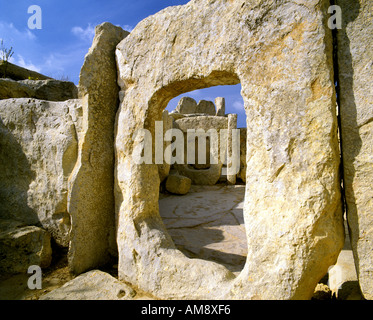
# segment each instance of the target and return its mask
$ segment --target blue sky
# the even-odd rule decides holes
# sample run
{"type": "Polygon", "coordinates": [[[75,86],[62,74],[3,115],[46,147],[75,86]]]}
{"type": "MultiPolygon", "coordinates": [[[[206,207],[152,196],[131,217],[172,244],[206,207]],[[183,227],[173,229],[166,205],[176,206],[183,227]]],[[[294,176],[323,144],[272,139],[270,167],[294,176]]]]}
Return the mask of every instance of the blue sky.
{"type": "MultiPolygon", "coordinates": [[[[143,19],[169,6],[186,4],[189,0],[108,0],[102,1],[92,0],[0,0],[0,37],[7,48],[13,47],[14,54],[11,59],[12,63],[34,70],[57,79],[67,78],[78,85],[80,69],[83,63],[85,55],[91,45],[94,34],[94,26],[106,21],[130,31],[143,19]],[[32,5],[38,5],[42,11],[42,29],[28,29],[28,20],[33,15],[28,13],[28,8],[32,5]]],[[[215,87],[196,91],[184,95],[193,97],[197,102],[202,99],[214,101],[217,96],[226,97],[226,113],[238,113],[238,127],[246,127],[242,99],[240,95],[240,85],[234,86],[215,87]]],[[[181,96],[172,100],[166,109],[173,110],[181,96]]]]}

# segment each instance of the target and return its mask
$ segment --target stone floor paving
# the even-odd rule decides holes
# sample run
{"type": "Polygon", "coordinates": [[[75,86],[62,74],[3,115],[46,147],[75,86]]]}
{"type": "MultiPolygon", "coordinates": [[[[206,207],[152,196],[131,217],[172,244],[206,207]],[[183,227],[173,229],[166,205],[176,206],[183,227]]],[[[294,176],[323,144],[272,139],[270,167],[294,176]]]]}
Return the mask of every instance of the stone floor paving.
{"type": "Polygon", "coordinates": [[[213,186],[193,186],[188,194],[182,196],[161,194],[159,203],[160,213],[163,219],[165,225],[174,241],[177,248],[190,258],[198,258],[217,262],[225,266],[231,271],[237,274],[242,270],[246,259],[247,252],[247,248],[243,214],[243,205],[245,193],[245,185],[239,185],[231,186],[223,185],[217,185],[213,186]]]}

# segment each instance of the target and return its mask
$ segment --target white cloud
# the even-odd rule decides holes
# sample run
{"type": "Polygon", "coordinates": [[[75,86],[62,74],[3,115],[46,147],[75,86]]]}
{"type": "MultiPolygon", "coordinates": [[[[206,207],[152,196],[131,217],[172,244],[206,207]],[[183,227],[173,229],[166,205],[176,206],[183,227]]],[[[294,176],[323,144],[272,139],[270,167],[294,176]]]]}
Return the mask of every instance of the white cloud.
{"type": "Polygon", "coordinates": [[[34,65],[34,64],[29,61],[26,62],[25,60],[22,56],[18,54],[17,56],[18,60],[13,59],[13,61],[10,61],[24,68],[35,71],[40,73],[41,69],[41,68],[34,65]]]}
{"type": "Polygon", "coordinates": [[[242,101],[238,101],[238,100],[234,102],[232,106],[233,108],[234,109],[238,111],[243,111],[244,109],[244,105],[242,101]]]}
{"type": "Polygon", "coordinates": [[[78,26],[73,27],[71,30],[72,33],[76,36],[80,38],[81,40],[89,42],[92,42],[93,39],[95,34],[95,27],[90,24],[88,24],[88,25],[84,30],[82,27],[78,26]]]}
{"type": "Polygon", "coordinates": [[[123,29],[129,32],[132,32],[134,28],[133,26],[129,25],[121,25],[123,26],[119,25],[117,26],[119,26],[123,29]]]}
{"type": "Polygon", "coordinates": [[[36,38],[35,34],[33,34],[28,28],[26,31],[26,37],[30,40],[35,40],[36,38]]]}
{"type": "Polygon", "coordinates": [[[19,30],[15,27],[13,23],[8,23],[1,21],[0,22],[0,34],[1,34],[5,36],[3,40],[6,41],[10,42],[25,41],[35,40],[37,38],[34,33],[33,33],[27,28],[23,29],[25,31],[19,30]]]}

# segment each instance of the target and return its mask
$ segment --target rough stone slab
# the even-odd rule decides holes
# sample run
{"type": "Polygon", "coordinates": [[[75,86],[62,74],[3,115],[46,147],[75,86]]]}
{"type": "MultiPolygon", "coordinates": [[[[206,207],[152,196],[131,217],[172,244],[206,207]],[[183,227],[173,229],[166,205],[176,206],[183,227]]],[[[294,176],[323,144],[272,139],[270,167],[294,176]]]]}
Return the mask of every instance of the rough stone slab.
{"type": "Polygon", "coordinates": [[[19,98],[33,98],[42,100],[53,101],[64,101],[78,98],[78,89],[73,82],[65,81],[60,81],[52,79],[44,80],[26,80],[16,81],[9,79],[0,79],[0,99],[19,98]]]}
{"type": "Polygon", "coordinates": [[[115,46],[130,33],[109,23],[104,23],[96,27],[93,43],[85,59],[80,75],[79,88],[83,106],[83,131],[79,146],[77,163],[69,179],[68,192],[68,210],[71,216],[72,225],[70,238],[69,255],[69,266],[72,272],[78,274],[106,263],[110,253],[116,255],[114,200],[114,127],[115,117],[119,102],[115,56],[115,46]]]}
{"type": "Polygon", "coordinates": [[[133,300],[136,293],[132,288],[116,279],[107,273],[98,270],[94,270],[83,274],[68,282],[60,288],[54,290],[40,298],[40,300],[133,300]]]}
{"type": "Polygon", "coordinates": [[[373,89],[372,85],[373,62],[373,2],[369,0],[352,1],[344,0],[338,0],[337,4],[342,8],[342,29],[338,30],[338,61],[340,84],[340,101],[342,132],[342,143],[348,223],[350,228],[351,244],[354,252],[355,262],[361,289],[366,299],[373,299],[373,253],[372,249],[373,237],[373,190],[372,186],[373,176],[373,89]]]}
{"type": "MultiPolygon", "coordinates": [[[[24,80],[28,79],[37,80],[44,80],[51,79],[51,78],[34,71],[15,65],[7,61],[6,72],[5,76],[8,78],[15,80],[24,80]]],[[[0,77],[4,77],[4,70],[6,62],[2,61],[0,61],[0,77]]]]}
{"type": "Polygon", "coordinates": [[[51,239],[50,234],[41,228],[32,226],[23,227],[10,229],[0,232],[0,271],[3,273],[26,273],[30,266],[35,265],[45,268],[49,266],[52,260],[51,239]]]}
{"type": "Polygon", "coordinates": [[[246,260],[247,248],[245,228],[243,218],[243,206],[245,194],[245,186],[192,186],[189,193],[182,197],[170,195],[164,197],[159,200],[159,206],[160,214],[176,246],[186,255],[191,258],[196,258],[213,261],[223,264],[231,271],[236,274],[240,273],[246,260]]]}
{"type": "Polygon", "coordinates": [[[205,114],[209,115],[214,116],[216,115],[216,111],[214,103],[211,101],[204,100],[200,100],[196,108],[196,112],[195,113],[201,114],[205,114]]]}
{"type": "Polygon", "coordinates": [[[177,113],[184,114],[192,114],[196,113],[197,105],[197,103],[193,98],[189,97],[182,97],[178,103],[178,104],[175,110],[177,113]]]}
{"type": "Polygon", "coordinates": [[[188,193],[191,186],[191,179],[188,179],[190,178],[179,175],[171,174],[173,175],[169,175],[166,181],[166,190],[174,194],[184,195],[188,193]]]}
{"type": "Polygon", "coordinates": [[[81,126],[81,114],[82,108],[79,100],[71,100],[64,102],[52,102],[23,98],[21,99],[9,99],[0,101],[0,210],[2,218],[17,220],[29,225],[41,223],[44,229],[48,230],[58,244],[68,247],[70,226],[70,217],[67,211],[67,184],[68,178],[74,167],[77,157],[79,133],[81,126]]]}
{"type": "Polygon", "coordinates": [[[310,299],[318,282],[336,260],[344,242],[339,173],[339,155],[333,74],[331,30],[326,26],[329,0],[294,1],[286,0],[253,2],[193,0],[182,6],[169,7],[139,23],[129,36],[119,44],[116,51],[122,99],[117,119],[116,152],[116,204],[118,227],[119,277],[158,297],[186,299],[220,298],[233,299],[310,299]],[[248,243],[248,259],[240,275],[236,277],[222,265],[197,259],[188,259],[176,248],[162,222],[158,208],[159,178],[157,165],[138,165],[130,161],[132,152],[138,142],[134,143],[131,137],[137,129],[145,128],[154,133],[155,125],[168,101],[184,92],[220,85],[233,85],[240,83],[241,89],[247,116],[247,180],[244,207],[245,226],[248,243]]]}

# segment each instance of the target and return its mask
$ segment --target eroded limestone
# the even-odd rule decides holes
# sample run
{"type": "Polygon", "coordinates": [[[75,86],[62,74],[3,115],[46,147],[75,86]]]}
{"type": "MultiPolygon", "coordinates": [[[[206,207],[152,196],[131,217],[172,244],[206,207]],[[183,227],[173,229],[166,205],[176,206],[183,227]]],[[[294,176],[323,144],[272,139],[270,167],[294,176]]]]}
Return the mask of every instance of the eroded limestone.
{"type": "Polygon", "coordinates": [[[82,137],[79,141],[78,159],[69,180],[68,210],[71,216],[72,229],[71,230],[69,250],[69,266],[72,272],[78,274],[92,268],[97,267],[108,262],[109,254],[116,255],[115,232],[114,197],[114,123],[119,100],[118,95],[117,75],[115,59],[115,46],[129,33],[118,27],[116,27],[109,23],[104,23],[96,27],[93,43],[86,57],[80,73],[79,89],[83,107],[83,128],[82,137]]]}
{"type": "Polygon", "coordinates": [[[117,119],[116,148],[116,210],[118,225],[119,277],[160,298],[305,299],[311,297],[318,282],[336,260],[344,242],[338,169],[339,159],[332,66],[331,30],[327,28],[325,16],[330,1],[319,0],[295,2],[287,1],[262,1],[258,4],[247,2],[192,0],[187,5],[167,8],[139,23],[129,36],[118,45],[116,52],[121,90],[121,103],[117,119]],[[130,160],[135,146],[131,137],[138,128],[145,128],[154,133],[155,121],[161,119],[162,111],[171,99],[182,93],[215,85],[232,85],[240,82],[247,116],[247,162],[244,214],[249,257],[243,270],[237,278],[222,265],[197,259],[189,259],[176,249],[162,222],[158,208],[159,175],[157,165],[137,165],[130,160]]]}
{"type": "Polygon", "coordinates": [[[366,299],[373,299],[373,253],[372,249],[373,237],[373,221],[372,217],[373,205],[373,191],[372,187],[373,175],[373,93],[372,89],[373,59],[373,53],[371,49],[373,45],[373,1],[366,0],[354,1],[338,0],[337,4],[342,8],[342,29],[337,31],[338,47],[338,61],[340,84],[340,98],[342,145],[344,168],[345,188],[347,207],[347,214],[352,246],[354,252],[355,262],[361,289],[366,299]]]}

